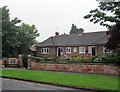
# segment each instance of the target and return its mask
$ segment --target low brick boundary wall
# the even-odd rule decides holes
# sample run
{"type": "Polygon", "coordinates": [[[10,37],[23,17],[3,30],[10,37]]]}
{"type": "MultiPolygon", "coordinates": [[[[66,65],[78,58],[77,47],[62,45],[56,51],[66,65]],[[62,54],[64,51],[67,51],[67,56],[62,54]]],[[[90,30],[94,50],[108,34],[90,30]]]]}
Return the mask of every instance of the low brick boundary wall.
{"type": "Polygon", "coordinates": [[[56,71],[70,72],[74,72],[89,73],[103,74],[118,75],[120,70],[118,67],[119,66],[114,65],[110,65],[100,64],[90,64],[78,63],[74,64],[76,63],[72,64],[74,63],[70,64],[63,64],[49,63],[41,63],[31,62],[31,69],[36,70],[41,70],[56,71]]]}

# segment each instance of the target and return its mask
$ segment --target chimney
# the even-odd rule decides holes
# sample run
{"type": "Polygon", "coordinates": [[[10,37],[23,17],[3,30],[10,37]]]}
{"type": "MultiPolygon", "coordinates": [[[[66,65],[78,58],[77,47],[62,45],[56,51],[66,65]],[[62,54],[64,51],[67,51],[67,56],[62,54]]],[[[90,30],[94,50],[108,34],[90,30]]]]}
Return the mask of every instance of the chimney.
{"type": "Polygon", "coordinates": [[[59,32],[55,32],[55,36],[59,36],[59,32]]]}

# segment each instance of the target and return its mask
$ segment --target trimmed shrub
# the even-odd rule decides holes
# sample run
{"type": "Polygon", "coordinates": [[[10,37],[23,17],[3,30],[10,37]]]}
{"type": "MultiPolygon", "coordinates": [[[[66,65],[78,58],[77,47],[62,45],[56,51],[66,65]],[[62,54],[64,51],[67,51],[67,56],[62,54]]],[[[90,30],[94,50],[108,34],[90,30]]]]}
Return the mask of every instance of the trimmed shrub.
{"type": "Polygon", "coordinates": [[[47,61],[53,61],[53,58],[47,57],[45,57],[44,60],[47,61]]]}
{"type": "Polygon", "coordinates": [[[92,57],[91,62],[98,63],[113,63],[117,64],[118,62],[118,60],[119,56],[115,53],[104,53],[106,54],[102,54],[97,56],[92,57]]]}
{"type": "Polygon", "coordinates": [[[33,60],[37,62],[41,62],[44,61],[44,58],[36,57],[32,57],[32,61],[33,60]]]}
{"type": "Polygon", "coordinates": [[[73,63],[79,63],[84,62],[84,59],[80,58],[72,58],[68,60],[68,62],[73,63]]]}

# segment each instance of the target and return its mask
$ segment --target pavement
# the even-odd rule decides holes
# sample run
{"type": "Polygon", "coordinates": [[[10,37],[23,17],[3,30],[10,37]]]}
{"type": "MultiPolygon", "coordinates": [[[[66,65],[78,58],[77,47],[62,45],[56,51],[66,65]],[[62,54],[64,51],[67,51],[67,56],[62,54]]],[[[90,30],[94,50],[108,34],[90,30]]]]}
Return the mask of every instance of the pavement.
{"type": "Polygon", "coordinates": [[[23,81],[11,79],[2,78],[2,90],[74,90],[76,89],[64,87],[60,87],[49,85],[37,83],[23,81]]]}

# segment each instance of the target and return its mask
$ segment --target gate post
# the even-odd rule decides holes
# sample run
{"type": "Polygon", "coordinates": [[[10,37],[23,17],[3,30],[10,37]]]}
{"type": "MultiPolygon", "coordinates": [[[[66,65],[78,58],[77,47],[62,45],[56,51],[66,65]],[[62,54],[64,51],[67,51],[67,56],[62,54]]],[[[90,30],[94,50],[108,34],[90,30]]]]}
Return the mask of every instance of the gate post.
{"type": "Polygon", "coordinates": [[[28,68],[32,67],[31,66],[31,55],[28,55],[28,68]]]}
{"type": "Polygon", "coordinates": [[[22,55],[19,55],[20,63],[20,67],[23,67],[23,62],[22,55]]]}

